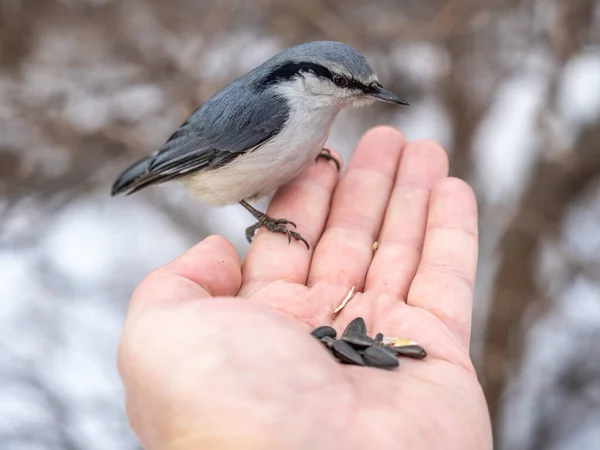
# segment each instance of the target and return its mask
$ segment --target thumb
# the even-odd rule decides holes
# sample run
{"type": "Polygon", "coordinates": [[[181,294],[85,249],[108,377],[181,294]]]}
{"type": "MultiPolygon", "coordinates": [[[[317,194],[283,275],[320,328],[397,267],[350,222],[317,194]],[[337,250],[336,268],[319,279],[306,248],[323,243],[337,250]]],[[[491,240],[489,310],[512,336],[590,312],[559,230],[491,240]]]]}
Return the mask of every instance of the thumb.
{"type": "Polygon", "coordinates": [[[178,258],[152,272],[142,281],[133,294],[130,304],[129,314],[141,312],[148,309],[163,306],[170,303],[201,299],[216,296],[234,296],[238,291],[241,284],[241,268],[238,254],[232,244],[223,237],[215,235],[205,239],[178,258]]]}

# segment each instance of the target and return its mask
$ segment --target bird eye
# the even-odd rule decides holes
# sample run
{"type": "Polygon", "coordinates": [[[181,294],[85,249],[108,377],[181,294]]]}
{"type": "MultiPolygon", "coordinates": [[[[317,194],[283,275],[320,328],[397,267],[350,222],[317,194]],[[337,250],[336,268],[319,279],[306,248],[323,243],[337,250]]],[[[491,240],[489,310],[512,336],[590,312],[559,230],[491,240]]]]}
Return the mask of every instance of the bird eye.
{"type": "Polygon", "coordinates": [[[336,74],[336,75],[333,76],[333,81],[337,86],[342,87],[347,87],[349,82],[347,78],[345,76],[336,74]]]}

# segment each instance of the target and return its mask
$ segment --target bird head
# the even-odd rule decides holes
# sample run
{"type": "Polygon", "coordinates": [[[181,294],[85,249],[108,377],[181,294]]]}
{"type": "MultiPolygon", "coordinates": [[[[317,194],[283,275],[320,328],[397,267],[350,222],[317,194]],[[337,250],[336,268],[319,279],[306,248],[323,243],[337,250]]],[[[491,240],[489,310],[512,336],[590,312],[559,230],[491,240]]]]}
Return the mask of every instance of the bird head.
{"type": "Polygon", "coordinates": [[[361,106],[377,101],[408,106],[407,101],[384,88],[379,81],[377,75],[363,55],[353,48],[343,43],[330,41],[318,41],[303,44],[290,48],[277,55],[260,67],[261,75],[257,81],[259,88],[276,90],[291,101],[327,106],[361,106]]]}

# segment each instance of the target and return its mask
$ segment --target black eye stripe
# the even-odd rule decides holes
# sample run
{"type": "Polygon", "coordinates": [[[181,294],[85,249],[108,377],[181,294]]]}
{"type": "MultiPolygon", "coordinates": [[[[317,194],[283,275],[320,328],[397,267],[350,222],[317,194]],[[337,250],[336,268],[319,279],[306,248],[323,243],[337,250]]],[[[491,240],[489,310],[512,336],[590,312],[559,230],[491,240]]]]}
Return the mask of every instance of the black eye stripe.
{"type": "Polygon", "coordinates": [[[357,89],[366,93],[374,92],[374,85],[368,86],[353,79],[349,79],[342,74],[333,73],[325,67],[316,63],[300,62],[289,62],[278,67],[260,81],[259,88],[263,88],[278,82],[292,79],[300,73],[311,72],[320,77],[330,80],[335,83],[335,78],[339,77],[343,77],[348,80],[345,87],[351,89],[357,89]]]}
{"type": "Polygon", "coordinates": [[[364,85],[359,83],[359,89],[365,93],[368,94],[379,92],[378,91],[379,84],[377,83],[372,83],[369,85],[364,85]]]}
{"type": "Polygon", "coordinates": [[[290,62],[292,63],[287,63],[277,68],[263,79],[261,83],[263,86],[267,86],[279,81],[290,80],[300,73],[307,72],[311,72],[320,77],[332,80],[334,75],[326,68],[318,64],[310,63],[298,63],[290,62]]]}

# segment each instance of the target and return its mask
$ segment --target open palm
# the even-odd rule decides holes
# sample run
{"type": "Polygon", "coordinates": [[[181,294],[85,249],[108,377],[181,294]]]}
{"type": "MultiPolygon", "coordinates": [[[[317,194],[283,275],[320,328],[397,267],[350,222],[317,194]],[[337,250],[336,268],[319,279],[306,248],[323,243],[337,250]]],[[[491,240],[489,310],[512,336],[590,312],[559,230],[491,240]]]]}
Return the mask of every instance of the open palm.
{"type": "Polygon", "coordinates": [[[339,449],[491,449],[491,433],[487,408],[468,353],[477,247],[476,204],[469,186],[448,176],[448,160],[442,148],[426,140],[406,145],[399,132],[384,126],[365,134],[340,182],[333,163],[317,162],[277,193],[269,207],[270,216],[291,219],[311,245],[310,252],[298,241],[289,245],[285,236],[259,231],[242,266],[233,247],[223,237],[211,236],[176,260],[151,273],[134,293],[121,342],[119,368],[127,392],[127,411],[133,428],[145,449],[339,449]],[[370,332],[413,339],[428,350],[427,360],[401,359],[399,368],[390,371],[339,364],[308,331],[317,326],[331,323],[339,331],[356,316],[365,318],[370,332]],[[333,321],[332,312],[353,286],[356,293],[333,321]]]}

